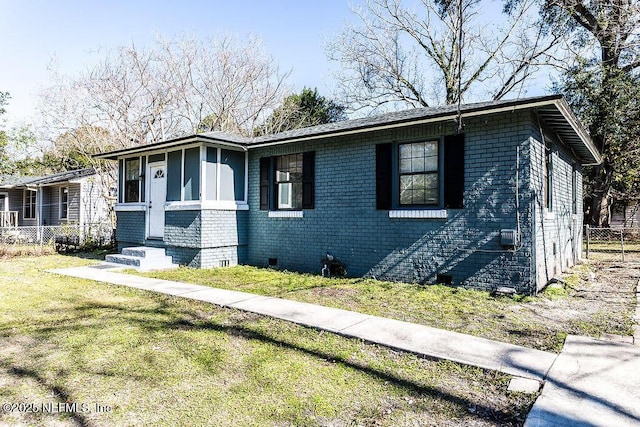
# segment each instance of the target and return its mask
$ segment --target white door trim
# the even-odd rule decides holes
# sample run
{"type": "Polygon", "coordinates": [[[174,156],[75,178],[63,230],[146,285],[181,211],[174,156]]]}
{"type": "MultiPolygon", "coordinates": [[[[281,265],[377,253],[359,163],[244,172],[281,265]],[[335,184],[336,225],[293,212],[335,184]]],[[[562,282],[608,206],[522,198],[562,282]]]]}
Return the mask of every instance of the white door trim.
{"type": "Polygon", "coordinates": [[[147,164],[146,171],[147,180],[145,180],[147,184],[146,195],[146,204],[148,208],[146,210],[146,234],[147,238],[162,239],[164,236],[164,215],[166,199],[166,162],[155,162],[151,164],[147,164]],[[164,173],[165,187],[164,189],[165,199],[161,201],[152,200],[152,188],[154,180],[155,169],[162,168],[164,173]],[[157,228],[158,231],[152,231],[152,209],[160,209],[163,211],[162,220],[163,226],[157,228]]]}

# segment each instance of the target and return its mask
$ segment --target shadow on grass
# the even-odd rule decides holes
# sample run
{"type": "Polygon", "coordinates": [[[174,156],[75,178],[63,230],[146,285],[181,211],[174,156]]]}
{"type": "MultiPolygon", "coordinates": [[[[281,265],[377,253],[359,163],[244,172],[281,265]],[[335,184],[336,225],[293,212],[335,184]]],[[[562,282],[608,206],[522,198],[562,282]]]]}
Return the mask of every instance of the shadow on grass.
{"type": "MultiPolygon", "coordinates": [[[[196,316],[194,312],[186,310],[178,314],[175,309],[168,309],[169,305],[163,302],[161,306],[153,309],[132,308],[116,305],[93,302],[75,307],[77,311],[109,310],[117,312],[114,316],[135,322],[150,332],[168,330],[177,330],[184,331],[189,330],[219,332],[248,340],[255,340],[266,344],[299,352],[327,362],[338,363],[406,391],[417,396],[426,396],[451,402],[466,412],[471,408],[475,408],[475,414],[481,414],[483,418],[489,419],[503,423],[516,425],[521,423],[517,416],[512,413],[496,409],[454,394],[441,388],[428,386],[383,370],[373,368],[365,363],[346,359],[335,352],[318,350],[305,345],[278,337],[276,333],[272,334],[241,324],[249,321],[265,317],[232,309],[224,309],[239,315],[240,319],[230,317],[232,325],[221,324],[203,316],[196,316]],[[148,319],[149,315],[157,317],[164,317],[164,319],[148,319]]],[[[307,328],[303,326],[296,325],[296,327],[307,328]]],[[[341,337],[346,340],[351,338],[341,337]]]]}
{"type": "MultiPolygon", "coordinates": [[[[0,366],[6,369],[9,374],[19,379],[31,379],[37,382],[39,386],[49,391],[52,397],[61,405],[74,402],[71,394],[64,389],[50,383],[35,370],[28,369],[10,365],[7,361],[0,361],[0,366]]],[[[69,416],[71,420],[75,425],[83,427],[89,427],[93,425],[84,415],[82,412],[76,411],[69,411],[65,412],[58,412],[57,415],[69,416]]]]}
{"type": "MultiPolygon", "coordinates": [[[[86,301],[71,308],[63,321],[53,320],[42,324],[33,330],[33,334],[40,340],[45,342],[57,334],[95,328],[97,335],[111,319],[130,322],[149,332],[173,330],[186,330],[219,332],[249,340],[253,340],[280,348],[288,349],[308,355],[320,360],[343,365],[419,397],[430,397],[450,402],[459,408],[461,413],[468,413],[469,408],[475,408],[472,416],[496,421],[503,425],[520,425],[523,421],[520,414],[490,407],[466,397],[462,397],[440,387],[427,386],[417,381],[395,374],[389,370],[376,369],[363,362],[349,360],[336,352],[320,350],[279,336],[277,332],[270,333],[242,324],[264,317],[230,309],[229,324],[222,324],[194,311],[180,308],[164,297],[153,297],[157,305],[151,308],[131,307],[94,301],[86,301]]],[[[23,378],[32,378],[49,391],[62,402],[73,402],[72,393],[50,383],[35,370],[23,368],[24,360],[19,360],[12,364],[5,361],[0,362],[12,375],[23,378]]],[[[90,420],[81,413],[69,413],[74,423],[81,426],[91,426],[90,420]]],[[[109,375],[104,372],[99,375],[109,375]]]]}

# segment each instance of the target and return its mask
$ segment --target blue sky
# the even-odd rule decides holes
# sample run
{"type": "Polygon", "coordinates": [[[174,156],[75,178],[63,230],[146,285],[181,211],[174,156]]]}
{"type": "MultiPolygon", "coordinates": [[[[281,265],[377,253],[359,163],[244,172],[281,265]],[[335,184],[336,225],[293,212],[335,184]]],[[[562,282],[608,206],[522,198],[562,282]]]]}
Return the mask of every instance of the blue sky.
{"type": "Polygon", "coordinates": [[[99,56],[98,50],[134,43],[141,46],[152,42],[155,35],[160,34],[168,38],[185,33],[206,37],[228,32],[243,37],[250,34],[261,37],[266,52],[275,58],[283,70],[293,70],[290,81],[297,90],[304,86],[315,87],[324,95],[331,96],[334,86],[330,72],[336,66],[327,60],[324,48],[325,39],[337,34],[347,21],[354,19],[347,0],[209,0],[158,1],[138,0],[118,0],[114,1],[78,0],[0,0],[0,91],[9,91],[12,97],[7,110],[10,123],[28,122],[35,113],[36,91],[48,85],[48,65],[54,57],[61,73],[73,74],[88,67],[99,56]]]}

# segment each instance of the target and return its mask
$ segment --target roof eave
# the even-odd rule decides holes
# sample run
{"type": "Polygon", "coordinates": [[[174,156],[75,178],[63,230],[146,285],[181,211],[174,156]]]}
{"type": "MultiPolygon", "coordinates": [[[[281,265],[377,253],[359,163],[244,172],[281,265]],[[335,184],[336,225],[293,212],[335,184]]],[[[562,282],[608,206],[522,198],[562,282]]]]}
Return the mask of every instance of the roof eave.
{"type": "MultiPolygon", "coordinates": [[[[258,148],[263,147],[317,139],[328,137],[333,137],[349,135],[379,130],[392,129],[409,125],[418,125],[455,119],[459,116],[457,112],[448,112],[422,118],[414,118],[385,123],[370,125],[366,125],[356,128],[339,131],[329,131],[311,135],[278,139],[261,143],[251,143],[248,148],[258,148]]],[[[505,105],[501,105],[494,108],[480,107],[466,110],[461,113],[462,118],[471,117],[495,113],[513,111],[523,109],[534,108],[538,106],[551,105],[562,98],[558,95],[553,95],[528,103],[519,103],[516,101],[505,105]]]]}
{"type": "Polygon", "coordinates": [[[572,129],[579,137],[589,152],[593,159],[584,159],[581,166],[595,166],[599,165],[603,162],[603,158],[590,136],[579,122],[579,120],[575,116],[567,102],[564,98],[560,98],[554,103],[572,129]]]}
{"type": "Polygon", "coordinates": [[[161,142],[145,145],[106,152],[93,155],[92,157],[97,159],[112,160],[116,160],[120,157],[150,151],[159,150],[176,147],[193,143],[213,143],[224,146],[228,146],[238,148],[243,148],[246,152],[246,144],[232,141],[228,141],[218,138],[214,138],[196,134],[161,142]]]}

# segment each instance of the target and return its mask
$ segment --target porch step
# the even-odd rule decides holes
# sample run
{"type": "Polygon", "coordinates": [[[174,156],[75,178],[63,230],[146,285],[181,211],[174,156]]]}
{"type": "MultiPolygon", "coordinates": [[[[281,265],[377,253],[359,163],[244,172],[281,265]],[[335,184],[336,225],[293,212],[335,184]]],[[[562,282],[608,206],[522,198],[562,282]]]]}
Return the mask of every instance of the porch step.
{"type": "Polygon", "coordinates": [[[165,248],[149,247],[142,246],[140,247],[132,247],[124,248],[121,253],[123,255],[141,258],[150,259],[157,259],[166,257],[165,248]]]}
{"type": "Polygon", "coordinates": [[[165,255],[165,248],[135,247],[123,249],[121,254],[108,255],[104,258],[106,262],[129,266],[141,270],[150,270],[173,269],[179,266],[172,263],[172,257],[165,255]]]}

